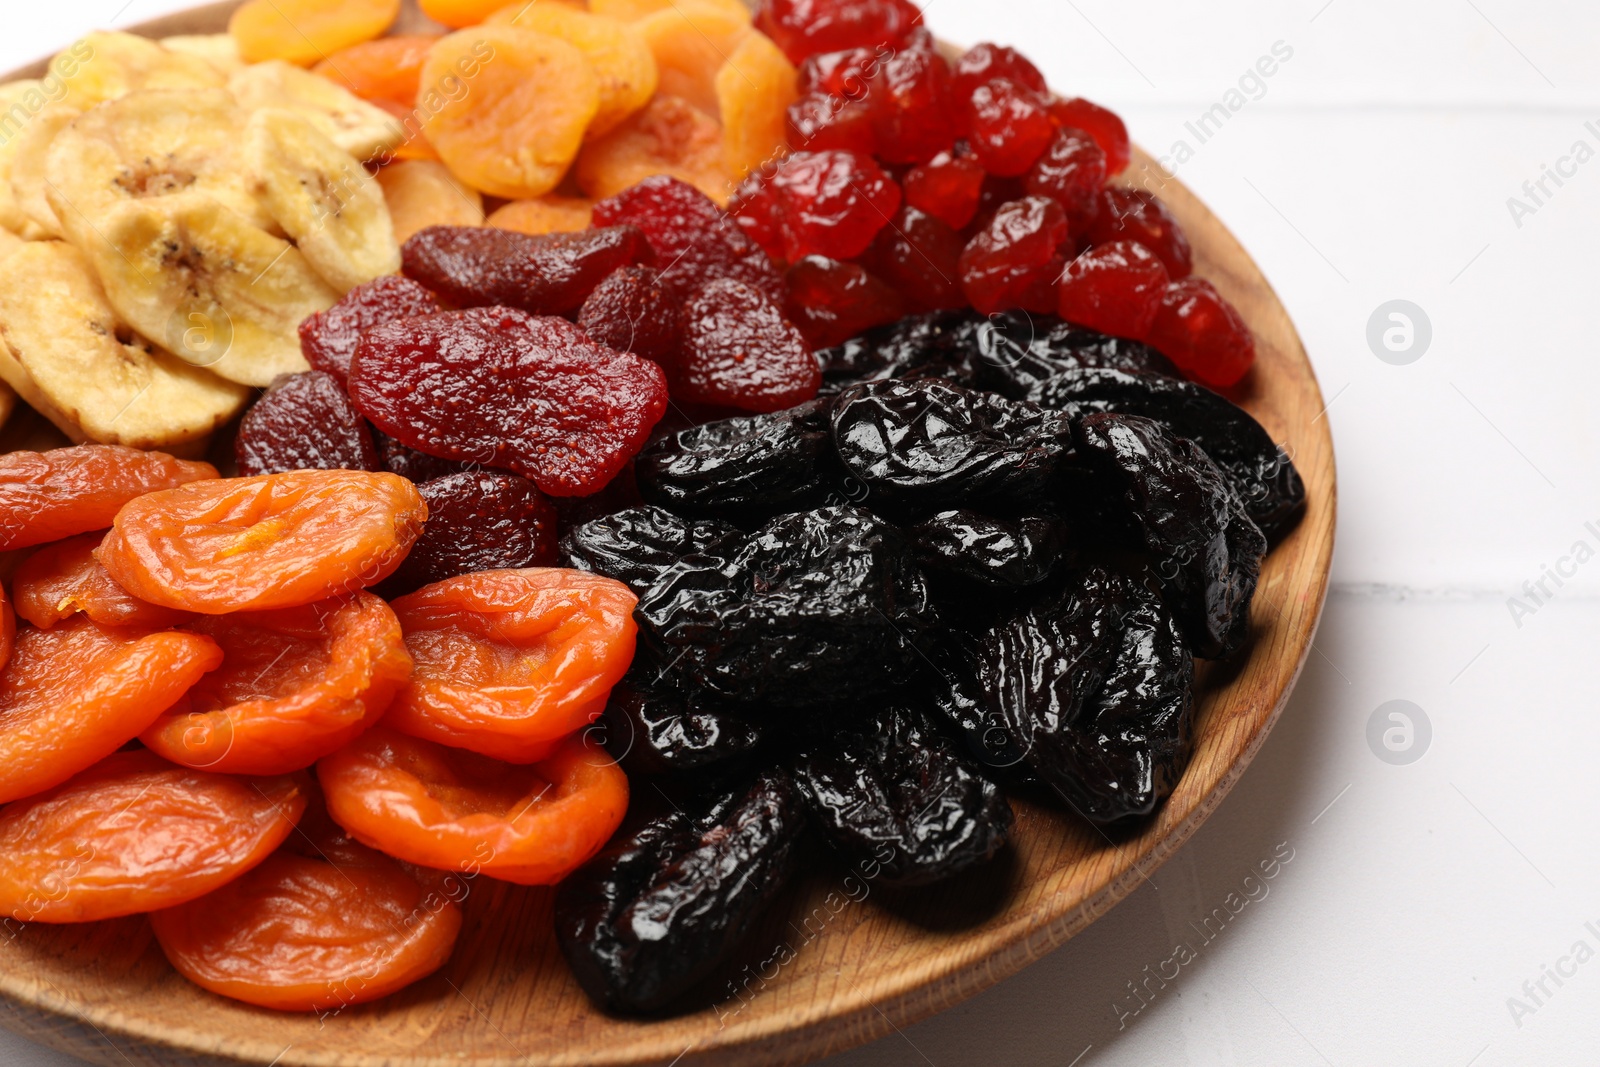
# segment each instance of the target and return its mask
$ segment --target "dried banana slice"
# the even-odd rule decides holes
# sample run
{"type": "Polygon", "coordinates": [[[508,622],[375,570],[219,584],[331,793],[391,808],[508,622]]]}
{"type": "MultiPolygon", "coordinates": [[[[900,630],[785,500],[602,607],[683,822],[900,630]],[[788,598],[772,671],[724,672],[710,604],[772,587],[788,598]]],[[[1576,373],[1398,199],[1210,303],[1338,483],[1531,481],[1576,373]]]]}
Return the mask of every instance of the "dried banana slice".
{"type": "Polygon", "coordinates": [[[73,440],[121,444],[140,448],[173,447],[200,440],[240,412],[251,392],[185,363],[149,344],[117,319],[81,253],[64,242],[32,242],[0,263],[0,333],[9,358],[0,359],[0,376],[73,440]]]}
{"type": "Polygon", "coordinates": [[[319,277],[296,247],[252,225],[205,194],[188,192],[115,204],[96,221],[94,238],[83,248],[117,313],[145,337],[155,339],[186,361],[245,385],[266,386],[278,375],[307,370],[296,330],[304,317],[330,307],[339,296],[319,277]]]}
{"type": "Polygon", "coordinates": [[[138,90],[83,114],[51,141],[45,167],[46,193],[65,234],[80,247],[88,247],[96,220],[117,203],[190,191],[203,192],[260,228],[276,231],[275,221],[257,196],[241,144],[241,133],[248,119],[225,90],[138,90]]]}
{"type": "Polygon", "coordinates": [[[245,135],[247,168],[255,175],[263,203],[314,269],[340,294],[383,275],[400,271],[400,251],[382,189],[358,160],[338,147],[300,113],[270,107],[253,114],[245,135]]]}
{"type": "Polygon", "coordinates": [[[245,64],[236,40],[230,33],[182,35],[160,39],[159,44],[171,52],[201,59],[225,75],[230,76],[243,68],[245,64]]]}
{"type": "Polygon", "coordinates": [[[64,104],[49,107],[34,115],[18,136],[15,156],[11,162],[10,182],[13,197],[23,216],[23,223],[19,232],[25,239],[62,238],[65,234],[62,225],[48,198],[48,182],[46,172],[46,155],[57,136],[82,113],[64,104]]]}
{"type": "Polygon", "coordinates": [[[406,140],[406,129],[400,120],[374,105],[366,102],[329,80],[279,60],[274,60],[248,66],[230,78],[229,88],[241,106],[250,112],[265,108],[283,108],[301,113],[342,149],[361,161],[369,160],[391,151],[406,140]]]}
{"type": "Polygon", "coordinates": [[[51,73],[60,78],[65,87],[65,102],[83,111],[137,89],[174,89],[189,90],[227,87],[227,76],[206,61],[195,56],[171,51],[148,39],[120,32],[94,32],[86,35],[52,60],[51,73]]]}
{"type": "Polygon", "coordinates": [[[47,102],[38,80],[29,79],[0,84],[0,228],[17,233],[23,229],[26,219],[12,192],[10,178],[21,133],[36,112],[44,107],[47,102]],[[37,101],[37,107],[31,105],[31,101],[37,101]]]}

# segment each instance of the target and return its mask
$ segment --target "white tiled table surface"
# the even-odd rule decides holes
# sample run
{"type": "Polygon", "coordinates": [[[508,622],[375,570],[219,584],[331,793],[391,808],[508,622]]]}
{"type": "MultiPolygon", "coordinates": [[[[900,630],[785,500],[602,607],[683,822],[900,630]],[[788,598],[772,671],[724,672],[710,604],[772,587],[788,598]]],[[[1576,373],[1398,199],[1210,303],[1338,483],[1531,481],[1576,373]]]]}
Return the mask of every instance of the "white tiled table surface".
{"type": "MultiPolygon", "coordinates": [[[[1057,85],[1120,109],[1141,144],[1160,155],[1193,149],[1175,170],[1225,219],[1264,268],[1299,325],[1329,401],[1340,469],[1341,505],[1334,591],[1305,678],[1256,763],[1218,813],[1154,879],[1065,948],[964,1006],[829,1062],[840,1067],[1190,1064],[1489,1067],[1595,1063],[1600,1030],[1600,860],[1594,814],[1600,810],[1600,693],[1594,635],[1600,631],[1600,307],[1595,299],[1600,204],[1600,7],[1567,0],[1005,0],[931,0],[929,22],[946,39],[1024,45],[1057,85]],[[1409,366],[1380,362],[1365,339],[1373,311],[1394,298],[1415,302],[1432,322],[1432,347],[1409,366]],[[1418,704],[1433,725],[1427,755],[1404,767],[1379,761],[1365,739],[1373,711],[1397,698],[1418,704]],[[1187,128],[1216,103],[1239,105],[1204,144],[1187,128]],[[1293,52],[1270,79],[1240,81],[1273,48],[1293,52]],[[1292,856],[1269,881],[1246,879],[1275,854],[1292,856]],[[1202,934],[1201,918],[1232,903],[1238,915],[1202,934]],[[1551,567],[1571,574],[1532,590],[1551,567]],[[1507,601],[1515,595],[1532,611],[1517,619],[1507,601]],[[1533,190],[1548,165],[1566,173],[1533,190]]],[[[171,0],[8,0],[0,69],[44,53],[92,26],[133,22],[184,6],[171,0]]],[[[73,1061],[0,1034],[0,1064],[61,1067],[73,1061]]]]}

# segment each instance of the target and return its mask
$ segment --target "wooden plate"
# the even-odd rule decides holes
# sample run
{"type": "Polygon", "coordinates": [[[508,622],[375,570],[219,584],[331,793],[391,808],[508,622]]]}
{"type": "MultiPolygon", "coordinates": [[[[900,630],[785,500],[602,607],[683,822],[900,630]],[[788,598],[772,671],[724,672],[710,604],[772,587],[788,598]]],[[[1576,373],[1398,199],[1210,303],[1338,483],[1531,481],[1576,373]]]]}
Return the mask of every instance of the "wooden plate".
{"type": "MultiPolygon", "coordinates": [[[[1254,647],[1240,666],[1203,675],[1195,759],[1165,808],[1140,834],[1114,842],[1060,813],[1018,801],[1014,845],[990,869],[909,902],[889,900],[868,882],[833,871],[813,874],[795,888],[788,914],[772,923],[733,995],[717,1008],[662,1022],[617,1021],[594,1011],[571,977],[550,936],[551,893],[479,880],[469,886],[466,927],[454,957],[441,973],[387,1000],[320,1019],[253,1009],[203,992],[170,970],[142,917],[72,928],[0,923],[0,1024],[40,1042],[109,1067],[269,1064],[285,1067],[530,1067],[667,1064],[794,1064],[849,1048],[959,1003],[1057,947],[1106,912],[1178,849],[1224,798],[1266,738],[1306,659],[1323,604],[1332,552],[1335,510],[1334,458],[1321,393],[1294,326],[1260,271],[1226,228],[1180,183],[1169,181],[1157,189],[1194,242],[1197,268],[1239,308],[1256,334],[1261,358],[1242,403],[1291,451],[1308,487],[1309,507],[1303,524],[1268,558],[1256,598],[1254,647]]],[[[150,23],[138,30],[152,36],[222,31],[232,4],[218,4],[150,23]]],[[[1157,173],[1141,153],[1131,173],[1157,173]]]]}

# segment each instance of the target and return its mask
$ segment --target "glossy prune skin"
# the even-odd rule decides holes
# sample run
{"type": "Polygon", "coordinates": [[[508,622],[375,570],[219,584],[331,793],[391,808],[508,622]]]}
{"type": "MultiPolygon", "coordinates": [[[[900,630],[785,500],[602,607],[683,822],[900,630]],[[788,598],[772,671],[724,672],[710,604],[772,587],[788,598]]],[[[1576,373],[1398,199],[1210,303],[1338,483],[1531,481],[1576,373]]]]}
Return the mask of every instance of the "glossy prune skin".
{"type": "Polygon", "coordinates": [[[1075,418],[1102,411],[1142,416],[1168,424],[1178,435],[1198,443],[1229,478],[1255,522],[1273,543],[1279,540],[1296,526],[1305,512],[1306,488],[1290,457],[1251,415],[1224,397],[1199,384],[1179,379],[1109,368],[1090,368],[1066,371],[1035,383],[1027,397],[1046,407],[1062,410],[1075,418]]]}
{"type": "Polygon", "coordinates": [[[641,493],[647,501],[688,514],[762,518],[819,504],[840,475],[833,453],[830,419],[832,400],[820,399],[781,412],[728,419],[692,427],[664,437],[643,450],[634,463],[641,493]]]}
{"type": "Polygon", "coordinates": [[[601,281],[621,267],[650,264],[653,256],[642,232],[631,226],[599,228],[577,233],[530,235],[487,227],[437,226],[424,229],[407,240],[402,250],[404,273],[432,289],[459,308],[500,306],[517,308],[534,315],[574,315],[601,281]]]}
{"type": "Polygon", "coordinates": [[[894,380],[856,387],[840,395],[833,414],[834,446],[847,472],[862,482],[873,506],[938,508],[959,504],[978,506],[990,503],[1025,507],[1046,490],[1071,446],[1070,423],[1057,412],[935,379],[894,380]]]}
{"type": "Polygon", "coordinates": [[[631,777],[674,777],[697,785],[721,777],[747,764],[763,741],[763,728],[739,712],[683,685],[647,657],[640,658],[623,682],[613,689],[603,716],[606,748],[631,777]]]}
{"type": "Polygon", "coordinates": [[[506,472],[478,471],[458,473],[421,483],[416,489],[430,509],[426,526],[404,562],[384,588],[391,595],[462,575],[481,571],[551,566],[556,562],[556,510],[530,480],[506,472]]]}
{"type": "Polygon", "coordinates": [[[972,386],[977,378],[973,360],[978,332],[985,319],[972,311],[941,311],[908,317],[890,325],[873,329],[836,347],[815,353],[823,370],[822,395],[836,394],[857,385],[890,379],[941,378],[972,386]]]}
{"type": "Polygon", "coordinates": [[[647,643],[667,662],[676,662],[695,684],[728,701],[777,709],[829,708],[889,691],[912,674],[921,656],[914,642],[938,623],[929,587],[899,531],[861,509],[845,506],[779,516],[729,558],[689,557],[670,570],[642,597],[635,614],[647,643]]]}
{"type": "Polygon", "coordinates": [[[662,508],[650,505],[625,510],[583,524],[568,531],[560,540],[561,565],[598,574],[627,584],[636,594],[643,594],[668,570],[686,557],[702,554],[717,554],[735,548],[744,538],[737,528],[715,520],[682,518],[662,508]]]}
{"type": "Polygon", "coordinates": [[[1122,507],[1146,550],[1156,557],[1155,569],[1194,652],[1204,658],[1226,658],[1241,648],[1249,636],[1251,603],[1268,543],[1247,512],[1224,474],[1196,443],[1173,434],[1164,424],[1138,416],[1099,412],[1076,423],[1077,439],[1087,462],[1120,490],[1122,507]]]}
{"type": "Polygon", "coordinates": [[[309,469],[345,469],[377,472],[383,468],[368,426],[335,376],[319,370],[279,377],[243,417],[234,449],[241,475],[253,476],[309,469]]]}
{"type": "Polygon", "coordinates": [[[1033,586],[1046,581],[1070,561],[1069,528],[1063,520],[1041,517],[1010,519],[993,518],[970,510],[947,510],[927,519],[906,531],[920,565],[931,574],[947,575],[971,585],[992,590],[1033,586]]]}
{"type": "Polygon", "coordinates": [[[995,784],[982,776],[947,739],[935,731],[924,713],[903,705],[890,705],[871,717],[855,723],[803,753],[795,764],[795,780],[807,801],[812,817],[836,852],[854,869],[878,869],[877,882],[896,889],[923,886],[943,881],[987,862],[1004,846],[1013,821],[1012,809],[995,784]]]}
{"type": "Polygon", "coordinates": [[[977,384],[1013,399],[1026,399],[1052,407],[1033,393],[1042,384],[1068,371],[1103,369],[1177,378],[1180,372],[1156,350],[1138,341],[1106,335],[1056,318],[1019,311],[993,315],[978,328],[974,336],[977,352],[977,384]]]}
{"type": "Polygon", "coordinates": [[[715,800],[707,810],[669,812],[622,836],[558,886],[553,915],[558,945],[584,991],[605,1010],[623,1014],[651,1013],[669,1007],[733,955],[798,869],[798,852],[806,825],[803,802],[787,772],[773,771],[762,774],[746,791],[715,800]]]}

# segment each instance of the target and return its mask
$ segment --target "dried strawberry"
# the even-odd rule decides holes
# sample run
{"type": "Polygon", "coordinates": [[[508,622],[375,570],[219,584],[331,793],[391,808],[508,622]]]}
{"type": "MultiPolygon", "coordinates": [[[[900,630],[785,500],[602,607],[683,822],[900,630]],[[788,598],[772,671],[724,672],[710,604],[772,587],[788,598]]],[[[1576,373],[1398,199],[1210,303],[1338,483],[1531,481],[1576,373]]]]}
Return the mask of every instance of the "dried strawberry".
{"type": "Polygon", "coordinates": [[[949,64],[931,45],[925,48],[910,46],[889,57],[873,78],[868,102],[873,116],[879,159],[889,163],[920,163],[928,161],[953,145],[957,135],[957,124],[953,112],[949,64]]]}
{"type": "Polygon", "coordinates": [[[415,234],[403,246],[403,269],[407,275],[433,288],[458,307],[511,306],[535,315],[566,315],[576,312],[593,288],[616,268],[650,261],[652,254],[643,234],[631,226],[613,226],[572,233],[533,235],[488,227],[434,226],[415,234]]]}
{"type": "Polygon", "coordinates": [[[435,294],[417,282],[400,275],[388,275],[354,288],[328,310],[311,315],[300,324],[299,333],[303,353],[313,369],[328,372],[343,383],[362,334],[374,326],[404,318],[433,314],[443,310],[435,294]]]}
{"type": "Polygon", "coordinates": [[[964,307],[967,302],[961,282],[960,259],[966,243],[958,232],[942,221],[916,208],[908,206],[902,208],[892,224],[882,231],[867,254],[866,262],[914,306],[926,310],[964,307]]]}
{"type": "Polygon", "coordinates": [[[977,215],[987,173],[965,142],[958,142],[951,150],[941,153],[928,162],[914,168],[906,174],[903,185],[905,203],[939,219],[956,230],[964,229],[977,215]]]}
{"type": "Polygon", "coordinates": [[[754,288],[729,279],[710,281],[693,297],[686,308],[682,354],[670,371],[674,397],[693,403],[723,406],[756,412],[769,412],[788,408],[813,398],[821,385],[820,370],[799,330],[782,315],[781,309],[754,288]]]}
{"type": "Polygon", "coordinates": [[[1060,129],[1050,146],[1027,173],[1023,183],[1028,194],[1053,198],[1065,208],[1075,232],[1083,233],[1096,215],[1099,204],[1099,194],[1107,179],[1105,154],[1096,142],[1084,131],[1073,129],[1060,129]]]}
{"type": "Polygon", "coordinates": [[[1060,127],[1081,129],[1089,133],[1099,145],[1107,158],[1107,172],[1111,177],[1121,174],[1127,167],[1131,159],[1131,145],[1125,124],[1117,114],[1082,97],[1063,100],[1053,100],[1048,106],[1051,114],[1060,127]]]}
{"type": "Polygon", "coordinates": [[[1067,215],[1058,203],[1047,198],[1030,197],[1002,206],[989,226],[972,239],[962,254],[959,265],[964,289],[973,307],[981,313],[992,314],[1017,308],[1053,314],[1060,302],[1054,284],[1060,278],[1071,250],[1067,215]]]}
{"type": "Polygon", "coordinates": [[[376,327],[365,336],[351,367],[350,393],[358,408],[385,433],[420,451],[445,458],[507,469],[530,478],[552,496],[581,495],[599,490],[636,454],[667,407],[667,389],[661,369],[651,361],[595,343],[584,331],[563,319],[538,317],[504,307],[453,312],[376,327]]]}
{"type": "Polygon", "coordinates": [[[1255,359],[1255,345],[1253,336],[1237,310],[1205,279],[1189,278],[1170,285],[1163,297],[1148,339],[1153,346],[1192,378],[1210,387],[1225,388],[1237,384],[1249,371],[1255,359]]]}
{"type": "Polygon", "coordinates": [[[315,370],[278,378],[242,419],[234,447],[241,475],[250,476],[308,469],[341,469],[381,471],[383,467],[365,420],[355,408],[340,381],[330,373],[315,370]]]}
{"type": "Polygon", "coordinates": [[[1144,246],[1161,259],[1173,280],[1180,280],[1192,273],[1192,252],[1188,241],[1179,224],[1157,197],[1144,190],[1109,186],[1102,191],[1097,215],[1087,233],[1087,242],[1095,246],[1122,240],[1132,240],[1144,246]]]}
{"type": "Polygon", "coordinates": [[[482,471],[455,474],[420,484],[416,489],[429,507],[426,526],[398,571],[385,583],[384,594],[392,596],[463,574],[489,570],[552,566],[557,562],[557,515],[555,507],[530,480],[511,473],[482,471]]]}
{"type": "Polygon", "coordinates": [[[1046,78],[1030,60],[1012,48],[989,43],[980,43],[962,55],[955,65],[953,76],[953,90],[957,99],[968,100],[981,87],[996,78],[1004,78],[1042,95],[1047,95],[1049,90],[1046,78]]]}
{"type": "Polygon", "coordinates": [[[786,128],[790,149],[817,151],[840,149],[870,156],[876,154],[877,142],[872,113],[867,103],[821,93],[809,93],[790,106],[786,114],[786,128]]]}
{"type": "Polygon", "coordinates": [[[594,224],[598,226],[633,225],[642,231],[653,252],[664,283],[678,298],[685,298],[708,279],[731,278],[756,287],[774,301],[783,300],[782,276],[762,248],[745,235],[711,199],[695,187],[672,177],[654,176],[594,206],[594,224]]]}
{"type": "Polygon", "coordinates": [[[906,315],[907,307],[894,289],[859,265],[813,256],[801,260],[789,268],[786,279],[789,292],[787,313],[813,349],[833,347],[874,327],[895,321],[906,315]]]}
{"type": "Polygon", "coordinates": [[[1109,335],[1141,340],[1148,338],[1168,286],[1168,273],[1158,257],[1138,243],[1122,241],[1093,248],[1079,256],[1067,267],[1060,284],[1060,314],[1069,321],[1109,335]]]}
{"type": "Polygon", "coordinates": [[[908,0],[764,0],[756,21],[757,27],[776,42],[792,61],[799,64],[812,55],[854,48],[879,49],[899,49],[921,21],[921,12],[908,0]]]}
{"type": "Polygon", "coordinates": [[[777,222],[781,248],[776,257],[791,263],[813,254],[846,261],[860,255],[899,208],[902,196],[899,187],[872,158],[844,151],[796,152],[767,173],[756,172],[738,186],[729,209],[753,235],[764,234],[770,219],[777,222]]]}
{"type": "Polygon", "coordinates": [[[966,132],[976,154],[989,173],[1009,177],[1025,174],[1046,150],[1055,136],[1057,124],[1048,111],[1046,99],[1030,88],[1006,78],[996,78],[975,89],[966,104],[966,132]]]}
{"type": "Polygon", "coordinates": [[[374,428],[373,432],[384,469],[418,484],[459,473],[481,469],[479,465],[444,459],[419,452],[374,428]]]}
{"type": "Polygon", "coordinates": [[[675,355],[681,339],[680,308],[656,271],[647,267],[626,267],[614,273],[597,286],[583,306],[576,321],[592,338],[619,351],[631,352],[659,363],[667,362],[675,355]]]}

